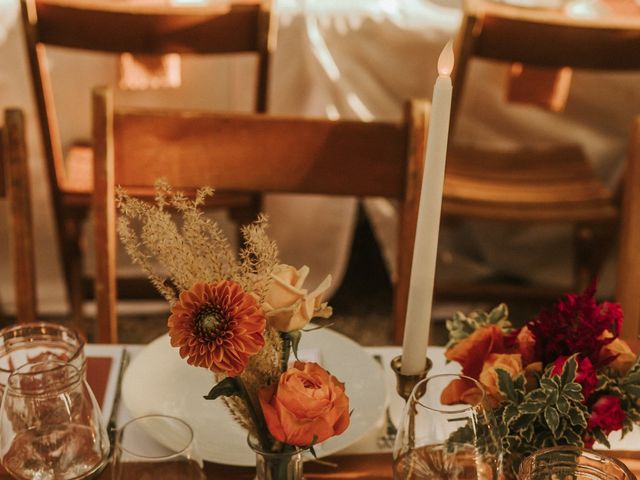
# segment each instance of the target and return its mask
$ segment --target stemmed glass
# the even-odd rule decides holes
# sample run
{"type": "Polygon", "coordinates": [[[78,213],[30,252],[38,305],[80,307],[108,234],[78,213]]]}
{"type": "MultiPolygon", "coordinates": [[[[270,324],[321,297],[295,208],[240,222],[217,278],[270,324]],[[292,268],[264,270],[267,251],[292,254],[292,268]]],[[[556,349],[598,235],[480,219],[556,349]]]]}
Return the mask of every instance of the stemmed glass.
{"type": "Polygon", "coordinates": [[[501,448],[494,416],[490,408],[485,405],[485,395],[482,386],[473,379],[460,375],[444,374],[430,377],[419,382],[415,387],[405,407],[398,431],[393,453],[394,465],[394,479],[399,480],[446,479],[477,479],[496,480],[501,476],[502,460],[501,448]],[[442,404],[441,394],[452,381],[463,381],[477,394],[465,399],[469,403],[450,405],[442,404]]]}
{"type": "Polygon", "coordinates": [[[26,364],[11,373],[5,386],[0,415],[0,450],[3,466],[16,479],[54,479],[65,480],[90,478],[105,466],[109,451],[109,442],[98,405],[81,371],[72,364],[54,360],[26,364]]]}
{"type": "Polygon", "coordinates": [[[133,419],[118,430],[112,461],[112,480],[129,480],[145,478],[161,478],[167,480],[204,480],[205,476],[202,470],[202,462],[195,449],[193,431],[189,425],[181,419],[166,415],[152,414],[133,419]]]}

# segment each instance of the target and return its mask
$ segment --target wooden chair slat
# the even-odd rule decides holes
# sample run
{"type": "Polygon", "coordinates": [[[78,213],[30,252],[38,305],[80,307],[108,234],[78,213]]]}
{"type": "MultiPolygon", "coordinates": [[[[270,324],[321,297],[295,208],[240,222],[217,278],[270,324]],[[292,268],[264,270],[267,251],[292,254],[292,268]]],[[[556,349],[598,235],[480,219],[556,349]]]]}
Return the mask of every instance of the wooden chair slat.
{"type": "Polygon", "coordinates": [[[13,266],[16,312],[16,317],[19,322],[32,322],[36,320],[36,285],[34,249],[34,237],[31,206],[30,185],[23,113],[19,110],[9,109],[4,112],[4,127],[2,131],[2,152],[0,159],[2,166],[0,178],[0,183],[6,185],[6,195],[9,206],[11,240],[10,253],[13,266]]]}
{"type": "Polygon", "coordinates": [[[159,177],[165,177],[175,188],[190,189],[209,184],[219,192],[230,191],[244,193],[282,192],[337,195],[379,195],[397,199],[399,207],[398,256],[399,274],[394,293],[394,338],[399,342],[402,338],[423,168],[429,106],[424,102],[413,102],[407,107],[404,124],[303,119],[258,115],[211,114],[200,112],[172,112],[113,109],[111,92],[105,88],[94,92],[94,135],[96,162],[94,200],[96,231],[96,260],[98,264],[95,289],[98,300],[99,341],[116,341],[117,322],[115,313],[116,291],[114,252],[115,246],[114,183],[133,191],[147,191],[159,177]],[[142,154],[134,156],[129,155],[134,150],[142,154]]]}

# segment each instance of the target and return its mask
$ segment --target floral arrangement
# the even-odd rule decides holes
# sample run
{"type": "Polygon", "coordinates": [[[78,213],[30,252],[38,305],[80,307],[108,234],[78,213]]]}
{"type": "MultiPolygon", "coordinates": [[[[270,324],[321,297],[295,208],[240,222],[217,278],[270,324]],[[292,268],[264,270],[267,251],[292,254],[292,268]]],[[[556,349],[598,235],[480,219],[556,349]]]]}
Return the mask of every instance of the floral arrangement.
{"type": "MultiPolygon", "coordinates": [[[[574,445],[590,448],[596,441],[609,447],[607,436],[619,430],[624,437],[640,420],[640,357],[636,357],[627,343],[618,337],[623,322],[623,312],[618,304],[595,301],[595,283],[579,294],[569,294],[550,309],[545,309],[520,329],[514,329],[509,321],[507,308],[503,303],[488,313],[476,312],[469,315],[458,313],[446,323],[450,338],[445,355],[448,360],[459,362],[464,375],[479,381],[495,414],[508,466],[515,472],[524,458],[536,450],[557,445],[574,445]]],[[[467,403],[481,393],[462,379],[448,385],[440,399],[446,404],[467,403]]]]}
{"type": "Polygon", "coordinates": [[[329,318],[333,312],[322,297],[331,284],[331,275],[312,291],[304,287],[309,270],[306,266],[299,269],[279,263],[277,247],[266,234],[268,223],[264,215],[242,229],[242,248],[236,253],[216,222],[205,216],[201,208],[214,190],[201,187],[192,200],[180,192],[174,192],[166,182],[161,181],[156,184],[155,203],[150,203],[130,196],[122,190],[117,191],[117,205],[119,210],[118,233],[130,257],[146,271],[151,281],[171,306],[168,327],[171,344],[190,365],[212,370],[215,384],[204,398],[211,399],[222,398],[236,421],[258,440],[260,450],[271,452],[285,452],[299,448],[310,448],[332,436],[341,434],[349,426],[349,401],[343,384],[318,364],[299,361],[289,366],[291,352],[296,356],[301,335],[314,317],[329,318]]]}

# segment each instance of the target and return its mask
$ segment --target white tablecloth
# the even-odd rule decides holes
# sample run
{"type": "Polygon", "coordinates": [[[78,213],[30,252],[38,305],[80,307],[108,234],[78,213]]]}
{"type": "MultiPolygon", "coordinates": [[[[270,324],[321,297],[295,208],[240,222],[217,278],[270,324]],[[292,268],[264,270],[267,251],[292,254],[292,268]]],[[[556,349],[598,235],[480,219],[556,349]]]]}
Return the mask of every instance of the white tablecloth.
{"type": "MultiPolygon", "coordinates": [[[[461,16],[457,0],[279,0],[276,5],[280,23],[278,47],[274,62],[270,109],[274,112],[363,119],[400,119],[403,101],[411,97],[430,97],[435,74],[435,60],[445,42],[456,33],[461,16]]],[[[633,115],[640,113],[640,74],[575,74],[566,112],[558,115],[524,106],[507,105],[504,99],[505,68],[478,62],[472,66],[456,139],[471,142],[492,142],[507,146],[520,142],[537,144],[556,141],[581,142],[601,174],[607,181],[614,181],[626,148],[626,139],[633,115]]],[[[442,232],[438,277],[485,275],[495,271],[517,274],[549,283],[566,282],[571,273],[569,229],[551,226],[534,230],[472,222],[442,232]]],[[[35,189],[38,269],[42,310],[54,310],[62,301],[61,277],[53,242],[52,221],[36,119],[21,32],[16,23],[17,0],[0,0],[0,109],[14,104],[27,110],[29,145],[35,189]]],[[[267,210],[272,216],[272,233],[281,246],[283,259],[295,265],[309,264],[317,278],[332,270],[339,282],[344,270],[352,233],[355,202],[347,199],[328,202],[316,199],[292,202],[280,197],[267,200],[267,210]]],[[[250,88],[252,66],[245,60],[223,60],[205,61],[186,58],[183,63],[183,87],[176,91],[120,93],[118,100],[124,103],[226,109],[247,109],[252,103],[242,94],[250,88]]],[[[89,90],[93,85],[115,81],[115,60],[112,56],[74,54],[59,50],[52,52],[50,64],[64,145],[77,138],[88,138],[90,130],[89,90]]],[[[385,200],[367,203],[392,271],[395,250],[394,209],[385,200]]],[[[11,297],[9,262],[0,262],[0,279],[5,305],[11,297]]],[[[7,252],[6,210],[0,210],[0,252],[7,252]]]]}

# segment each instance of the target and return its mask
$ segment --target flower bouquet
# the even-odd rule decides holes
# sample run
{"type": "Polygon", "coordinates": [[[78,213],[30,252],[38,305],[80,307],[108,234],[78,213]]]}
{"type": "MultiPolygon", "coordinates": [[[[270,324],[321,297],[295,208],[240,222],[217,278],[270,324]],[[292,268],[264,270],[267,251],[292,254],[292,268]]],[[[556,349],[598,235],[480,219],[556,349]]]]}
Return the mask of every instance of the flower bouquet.
{"type": "MultiPolygon", "coordinates": [[[[557,445],[572,445],[591,448],[595,441],[609,447],[607,435],[618,430],[624,437],[640,420],[640,361],[625,342],[618,337],[624,316],[618,304],[595,301],[595,283],[579,294],[569,294],[550,309],[542,311],[522,328],[514,329],[509,321],[507,308],[503,303],[488,313],[476,312],[469,315],[458,313],[446,323],[450,338],[445,355],[448,360],[460,363],[463,375],[478,380],[483,387],[496,417],[505,455],[505,473],[515,474],[522,460],[536,450],[557,445]]],[[[462,380],[448,385],[442,395],[442,402],[449,404],[464,403],[480,393],[462,380]]]]}
{"type": "Polygon", "coordinates": [[[236,253],[216,222],[205,216],[200,208],[213,189],[201,188],[191,200],[162,181],[157,183],[155,204],[131,197],[121,190],[117,192],[118,233],[134,263],[141,265],[156,288],[171,305],[168,327],[171,344],[190,365],[212,370],[212,387],[203,386],[206,400],[222,399],[237,422],[249,432],[249,443],[258,455],[258,478],[278,480],[301,477],[301,450],[308,449],[313,453],[314,446],[332,436],[341,434],[350,424],[349,400],[342,383],[316,363],[297,361],[290,365],[290,355],[297,357],[297,350],[303,330],[310,331],[309,322],[313,317],[329,318],[333,311],[322,298],[332,281],[328,275],[315,290],[309,291],[304,285],[309,270],[306,266],[299,269],[279,263],[277,247],[266,235],[267,221],[262,215],[253,223],[242,228],[242,248],[236,253]]]}

